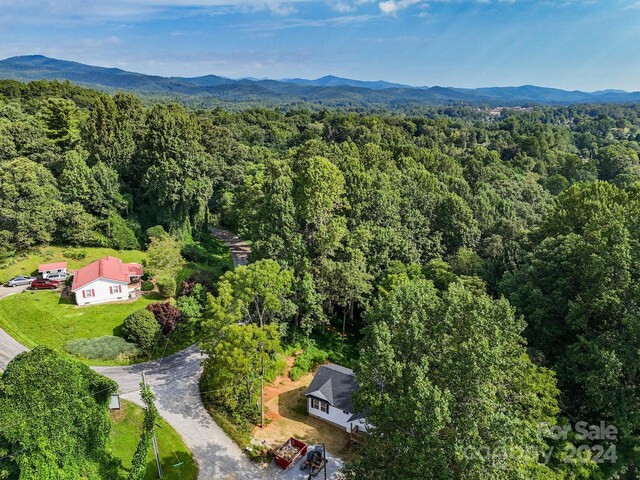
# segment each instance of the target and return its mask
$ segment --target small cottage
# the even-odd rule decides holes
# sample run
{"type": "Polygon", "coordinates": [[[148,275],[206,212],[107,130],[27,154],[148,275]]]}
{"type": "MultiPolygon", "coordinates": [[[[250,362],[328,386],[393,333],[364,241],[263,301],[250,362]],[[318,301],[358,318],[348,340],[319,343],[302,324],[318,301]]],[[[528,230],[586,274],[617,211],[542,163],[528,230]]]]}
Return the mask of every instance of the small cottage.
{"type": "Polygon", "coordinates": [[[351,402],[352,395],[359,389],[353,370],[334,364],[320,366],[309,387],[304,394],[307,398],[307,409],[309,414],[341,428],[351,433],[355,430],[362,432],[366,431],[366,422],[365,415],[360,412],[355,412],[351,402]]]}
{"type": "Polygon", "coordinates": [[[44,278],[46,278],[52,274],[56,274],[67,275],[67,262],[66,261],[62,262],[59,262],[43,264],[39,265],[38,270],[39,274],[44,278]]]}
{"type": "Polygon", "coordinates": [[[134,295],[135,289],[129,285],[139,281],[143,273],[141,265],[134,263],[123,263],[121,259],[110,256],[106,256],[76,271],[71,290],[75,295],[77,305],[86,305],[125,300],[134,295]]]}

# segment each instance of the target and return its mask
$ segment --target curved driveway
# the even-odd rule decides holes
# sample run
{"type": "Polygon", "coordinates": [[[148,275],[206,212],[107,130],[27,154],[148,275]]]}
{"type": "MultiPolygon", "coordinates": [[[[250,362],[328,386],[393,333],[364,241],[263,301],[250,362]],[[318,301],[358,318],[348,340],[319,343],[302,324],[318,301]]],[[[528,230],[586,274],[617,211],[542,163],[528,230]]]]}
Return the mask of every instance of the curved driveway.
{"type": "MultiPolygon", "coordinates": [[[[185,350],[160,360],[126,367],[94,367],[95,370],[111,378],[119,384],[122,397],[135,403],[142,404],[139,394],[139,386],[141,379],[141,373],[145,371],[147,381],[155,394],[157,407],[160,414],[183,438],[199,465],[199,480],[255,480],[270,477],[266,471],[262,471],[246,457],[240,449],[220,428],[212,419],[202,404],[199,392],[198,382],[202,368],[202,356],[195,345],[185,350]]],[[[250,247],[231,232],[215,229],[210,232],[229,246],[235,265],[246,265],[250,247]]],[[[4,370],[9,362],[17,355],[27,349],[0,328],[0,370],[4,370]]],[[[21,288],[3,289],[0,297],[19,292],[21,288]]],[[[172,455],[174,452],[160,452],[164,455],[172,455]]]]}
{"type": "MultiPolygon", "coordinates": [[[[187,349],[157,361],[123,367],[92,367],[97,371],[117,382],[120,388],[121,397],[141,405],[139,387],[143,370],[156,398],[156,405],[161,416],[180,434],[193,455],[199,467],[199,480],[235,480],[304,479],[308,478],[296,466],[285,472],[272,467],[264,468],[253,463],[213,420],[202,404],[198,383],[202,369],[202,354],[195,345],[187,349]]],[[[210,233],[228,245],[235,265],[247,265],[250,246],[229,231],[212,228],[210,233]]],[[[0,370],[4,370],[11,359],[27,349],[0,328],[0,370]]],[[[342,464],[331,456],[330,478],[336,478],[336,472],[342,464]]],[[[161,455],[172,455],[174,452],[161,452],[161,455]]]]}

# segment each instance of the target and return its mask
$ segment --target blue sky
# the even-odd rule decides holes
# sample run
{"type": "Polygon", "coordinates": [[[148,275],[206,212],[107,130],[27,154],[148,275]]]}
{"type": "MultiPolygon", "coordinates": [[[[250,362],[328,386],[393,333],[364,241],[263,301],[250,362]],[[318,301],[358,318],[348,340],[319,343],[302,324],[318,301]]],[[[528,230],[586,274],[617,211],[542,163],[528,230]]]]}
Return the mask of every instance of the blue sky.
{"type": "Polygon", "coordinates": [[[416,85],[434,85],[468,87],[533,84],[569,89],[593,90],[611,88],[640,91],[640,0],[112,0],[0,0],[0,57],[28,54],[40,54],[87,63],[163,75],[190,76],[214,74],[237,78],[243,76],[276,78],[293,77],[315,78],[328,74],[367,80],[385,80],[416,85]]]}

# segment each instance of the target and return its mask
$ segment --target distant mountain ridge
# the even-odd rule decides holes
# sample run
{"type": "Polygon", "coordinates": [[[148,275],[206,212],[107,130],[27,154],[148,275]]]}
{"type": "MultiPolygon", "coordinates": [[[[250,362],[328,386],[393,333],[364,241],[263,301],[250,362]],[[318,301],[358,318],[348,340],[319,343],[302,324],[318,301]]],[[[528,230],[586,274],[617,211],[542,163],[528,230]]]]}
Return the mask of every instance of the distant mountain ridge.
{"type": "Polygon", "coordinates": [[[628,92],[617,90],[605,90],[594,92],[571,91],[530,85],[514,87],[492,87],[469,89],[433,86],[429,87],[418,87],[383,81],[361,81],[328,75],[314,80],[296,78],[277,80],[246,78],[237,80],[215,75],[208,75],[197,77],[165,77],[125,71],[121,69],[87,65],[77,62],[55,59],[39,55],[10,57],[0,61],[0,79],[11,79],[25,82],[42,79],[53,80],[66,80],[83,85],[108,91],[125,90],[144,95],[193,97],[205,103],[209,100],[236,102],[296,103],[305,102],[329,106],[339,106],[376,105],[390,108],[417,105],[433,105],[462,104],[500,106],[520,106],[532,104],[615,103],[640,102],[640,92],[628,92]]]}
{"type": "Polygon", "coordinates": [[[363,81],[333,76],[334,75],[327,75],[314,80],[300,79],[302,78],[283,79],[279,81],[288,83],[292,83],[300,85],[319,86],[349,86],[366,88],[374,90],[380,90],[388,88],[421,88],[408,85],[388,82],[383,80],[375,81],[363,81]]]}

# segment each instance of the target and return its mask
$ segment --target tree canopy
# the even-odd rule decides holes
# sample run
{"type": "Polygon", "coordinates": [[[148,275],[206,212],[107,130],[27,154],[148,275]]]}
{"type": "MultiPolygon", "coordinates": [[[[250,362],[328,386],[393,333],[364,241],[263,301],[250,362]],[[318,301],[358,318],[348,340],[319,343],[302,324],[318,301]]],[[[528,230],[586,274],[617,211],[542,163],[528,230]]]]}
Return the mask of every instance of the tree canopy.
{"type": "Polygon", "coordinates": [[[18,479],[50,478],[76,480],[80,478],[101,480],[113,474],[113,463],[106,447],[111,425],[108,415],[109,397],[118,390],[115,382],[93,371],[88,367],[46,347],[39,346],[33,350],[19,355],[11,361],[0,379],[0,441],[10,453],[11,457],[0,459],[0,472],[7,462],[15,464],[18,479]]]}
{"type": "MultiPolygon", "coordinates": [[[[198,250],[188,246],[208,233],[208,224],[228,227],[252,244],[251,265],[222,275],[220,283],[210,282],[211,298],[179,301],[186,313],[182,327],[207,334],[203,344],[218,368],[242,368],[245,392],[232,385],[230,400],[254,413],[255,364],[267,359],[257,345],[274,342],[267,364],[281,341],[309,345],[313,334],[339,335],[355,344],[365,335],[361,376],[380,432],[389,431],[384,438],[374,438],[370,447],[381,455],[399,451],[400,440],[378,412],[385,411],[408,429],[411,398],[432,414],[410,430],[411,451],[433,454],[428,460],[415,454],[414,463],[440,476],[468,477],[555,478],[559,475],[630,480],[637,477],[640,406],[637,391],[640,160],[640,108],[636,105],[533,106],[517,109],[458,106],[408,107],[401,112],[296,107],[281,111],[258,107],[236,111],[187,107],[162,101],[144,103],[131,94],[110,95],[65,83],[0,81],[0,263],[9,264],[47,244],[99,246],[126,249],[149,245],[148,270],[157,276],[165,296],[176,294],[175,275],[182,265],[181,254],[197,263],[198,250]],[[515,464],[504,459],[490,465],[460,457],[462,446],[494,445],[501,434],[508,446],[541,445],[532,435],[532,425],[540,419],[558,423],[607,422],[619,429],[618,460],[573,470],[557,462],[540,466],[530,454],[515,464]],[[388,406],[376,404],[374,366],[398,375],[388,406]],[[383,359],[408,354],[405,371],[383,359]],[[245,359],[238,353],[243,347],[253,352],[245,359]],[[444,350],[436,352],[434,330],[444,350]],[[465,397],[462,383],[476,396],[465,397]],[[367,354],[381,357],[379,367],[367,354]]],[[[211,388],[221,393],[230,382],[219,373],[209,377],[211,388]]],[[[171,311],[164,328],[173,328],[181,315],[171,311]]]]}

